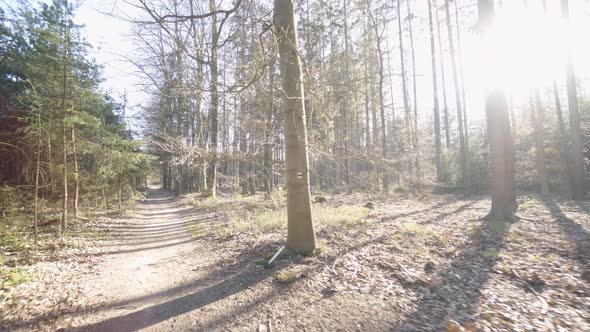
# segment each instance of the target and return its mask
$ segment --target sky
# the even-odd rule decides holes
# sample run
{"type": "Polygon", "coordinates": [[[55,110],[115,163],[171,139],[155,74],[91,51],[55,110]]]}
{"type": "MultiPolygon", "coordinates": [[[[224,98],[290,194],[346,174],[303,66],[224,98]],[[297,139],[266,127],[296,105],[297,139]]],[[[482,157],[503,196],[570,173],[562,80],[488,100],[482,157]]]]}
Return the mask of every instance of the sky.
{"type": "Polygon", "coordinates": [[[127,62],[125,58],[134,54],[134,46],[129,37],[132,31],[132,24],[124,19],[129,15],[133,15],[137,10],[122,0],[84,0],[76,12],[75,19],[76,23],[85,25],[86,36],[93,49],[92,55],[100,65],[104,67],[104,77],[103,88],[111,92],[113,96],[119,100],[123,100],[125,94],[127,99],[126,120],[133,130],[139,130],[140,122],[140,111],[139,106],[149,97],[143,92],[138,84],[140,80],[136,74],[134,66],[127,62]]]}

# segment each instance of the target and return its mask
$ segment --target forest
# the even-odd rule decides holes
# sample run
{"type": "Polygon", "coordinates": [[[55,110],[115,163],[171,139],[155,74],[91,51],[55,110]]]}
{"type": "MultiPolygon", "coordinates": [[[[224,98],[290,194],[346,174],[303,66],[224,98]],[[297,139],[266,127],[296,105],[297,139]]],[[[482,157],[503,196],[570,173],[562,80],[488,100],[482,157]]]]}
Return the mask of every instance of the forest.
{"type": "Polygon", "coordinates": [[[590,3],[585,0],[107,0],[0,0],[0,331],[234,331],[590,331],[590,203],[587,196],[590,161],[590,3]]]}

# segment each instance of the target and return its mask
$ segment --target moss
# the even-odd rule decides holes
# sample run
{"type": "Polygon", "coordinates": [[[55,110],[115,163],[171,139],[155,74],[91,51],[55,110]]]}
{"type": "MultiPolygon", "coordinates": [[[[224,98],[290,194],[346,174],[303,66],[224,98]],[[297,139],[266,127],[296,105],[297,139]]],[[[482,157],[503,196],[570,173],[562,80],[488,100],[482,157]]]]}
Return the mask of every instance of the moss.
{"type": "Polygon", "coordinates": [[[493,258],[497,256],[498,256],[498,251],[496,249],[492,248],[485,250],[482,255],[486,258],[493,258]]]}
{"type": "Polygon", "coordinates": [[[29,281],[33,281],[33,276],[28,269],[20,268],[0,268],[0,276],[1,284],[3,289],[7,289],[29,281]]]}
{"type": "Polygon", "coordinates": [[[277,282],[284,284],[293,282],[294,281],[298,278],[298,272],[294,270],[288,270],[284,271],[278,272],[275,275],[277,282]]]}
{"type": "Polygon", "coordinates": [[[202,224],[196,222],[189,225],[189,232],[191,233],[191,237],[195,239],[197,239],[205,237],[207,235],[207,231],[205,229],[202,224]]]}

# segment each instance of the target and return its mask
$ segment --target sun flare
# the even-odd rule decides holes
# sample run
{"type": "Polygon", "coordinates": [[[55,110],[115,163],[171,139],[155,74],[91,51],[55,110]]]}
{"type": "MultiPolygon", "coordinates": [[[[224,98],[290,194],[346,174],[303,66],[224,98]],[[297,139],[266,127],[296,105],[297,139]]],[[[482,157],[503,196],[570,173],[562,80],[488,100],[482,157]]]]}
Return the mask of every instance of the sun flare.
{"type": "Polygon", "coordinates": [[[496,20],[486,35],[481,37],[479,41],[477,56],[471,59],[480,70],[481,75],[477,83],[484,89],[502,87],[512,94],[528,93],[531,89],[549,86],[555,80],[563,76],[564,65],[567,61],[568,49],[570,44],[568,29],[559,16],[553,12],[549,14],[539,9],[528,9],[516,7],[499,10],[496,20]]]}

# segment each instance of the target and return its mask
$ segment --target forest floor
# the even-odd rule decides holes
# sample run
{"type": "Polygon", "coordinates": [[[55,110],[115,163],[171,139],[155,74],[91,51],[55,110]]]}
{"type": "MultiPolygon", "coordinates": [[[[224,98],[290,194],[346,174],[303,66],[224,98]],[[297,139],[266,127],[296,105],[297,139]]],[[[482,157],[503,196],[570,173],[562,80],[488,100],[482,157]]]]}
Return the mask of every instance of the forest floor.
{"type": "Polygon", "coordinates": [[[31,280],[10,288],[4,287],[0,302],[0,330],[126,331],[144,329],[150,330],[347,331],[461,331],[457,324],[470,331],[590,331],[590,204],[547,200],[526,196],[520,196],[518,219],[503,229],[490,227],[480,218],[487,213],[490,203],[487,198],[462,199],[451,195],[416,196],[400,194],[383,197],[369,197],[362,194],[330,196],[325,204],[314,204],[321,250],[313,256],[283,256],[270,270],[261,264],[283,244],[286,226],[273,221],[276,215],[261,194],[257,199],[212,201],[176,199],[159,190],[150,190],[147,199],[140,201],[132,212],[101,216],[89,225],[99,235],[86,239],[87,244],[29,266],[31,280]],[[376,204],[373,210],[362,208],[370,200],[376,204]],[[252,217],[263,203],[265,213],[252,217]]]}

